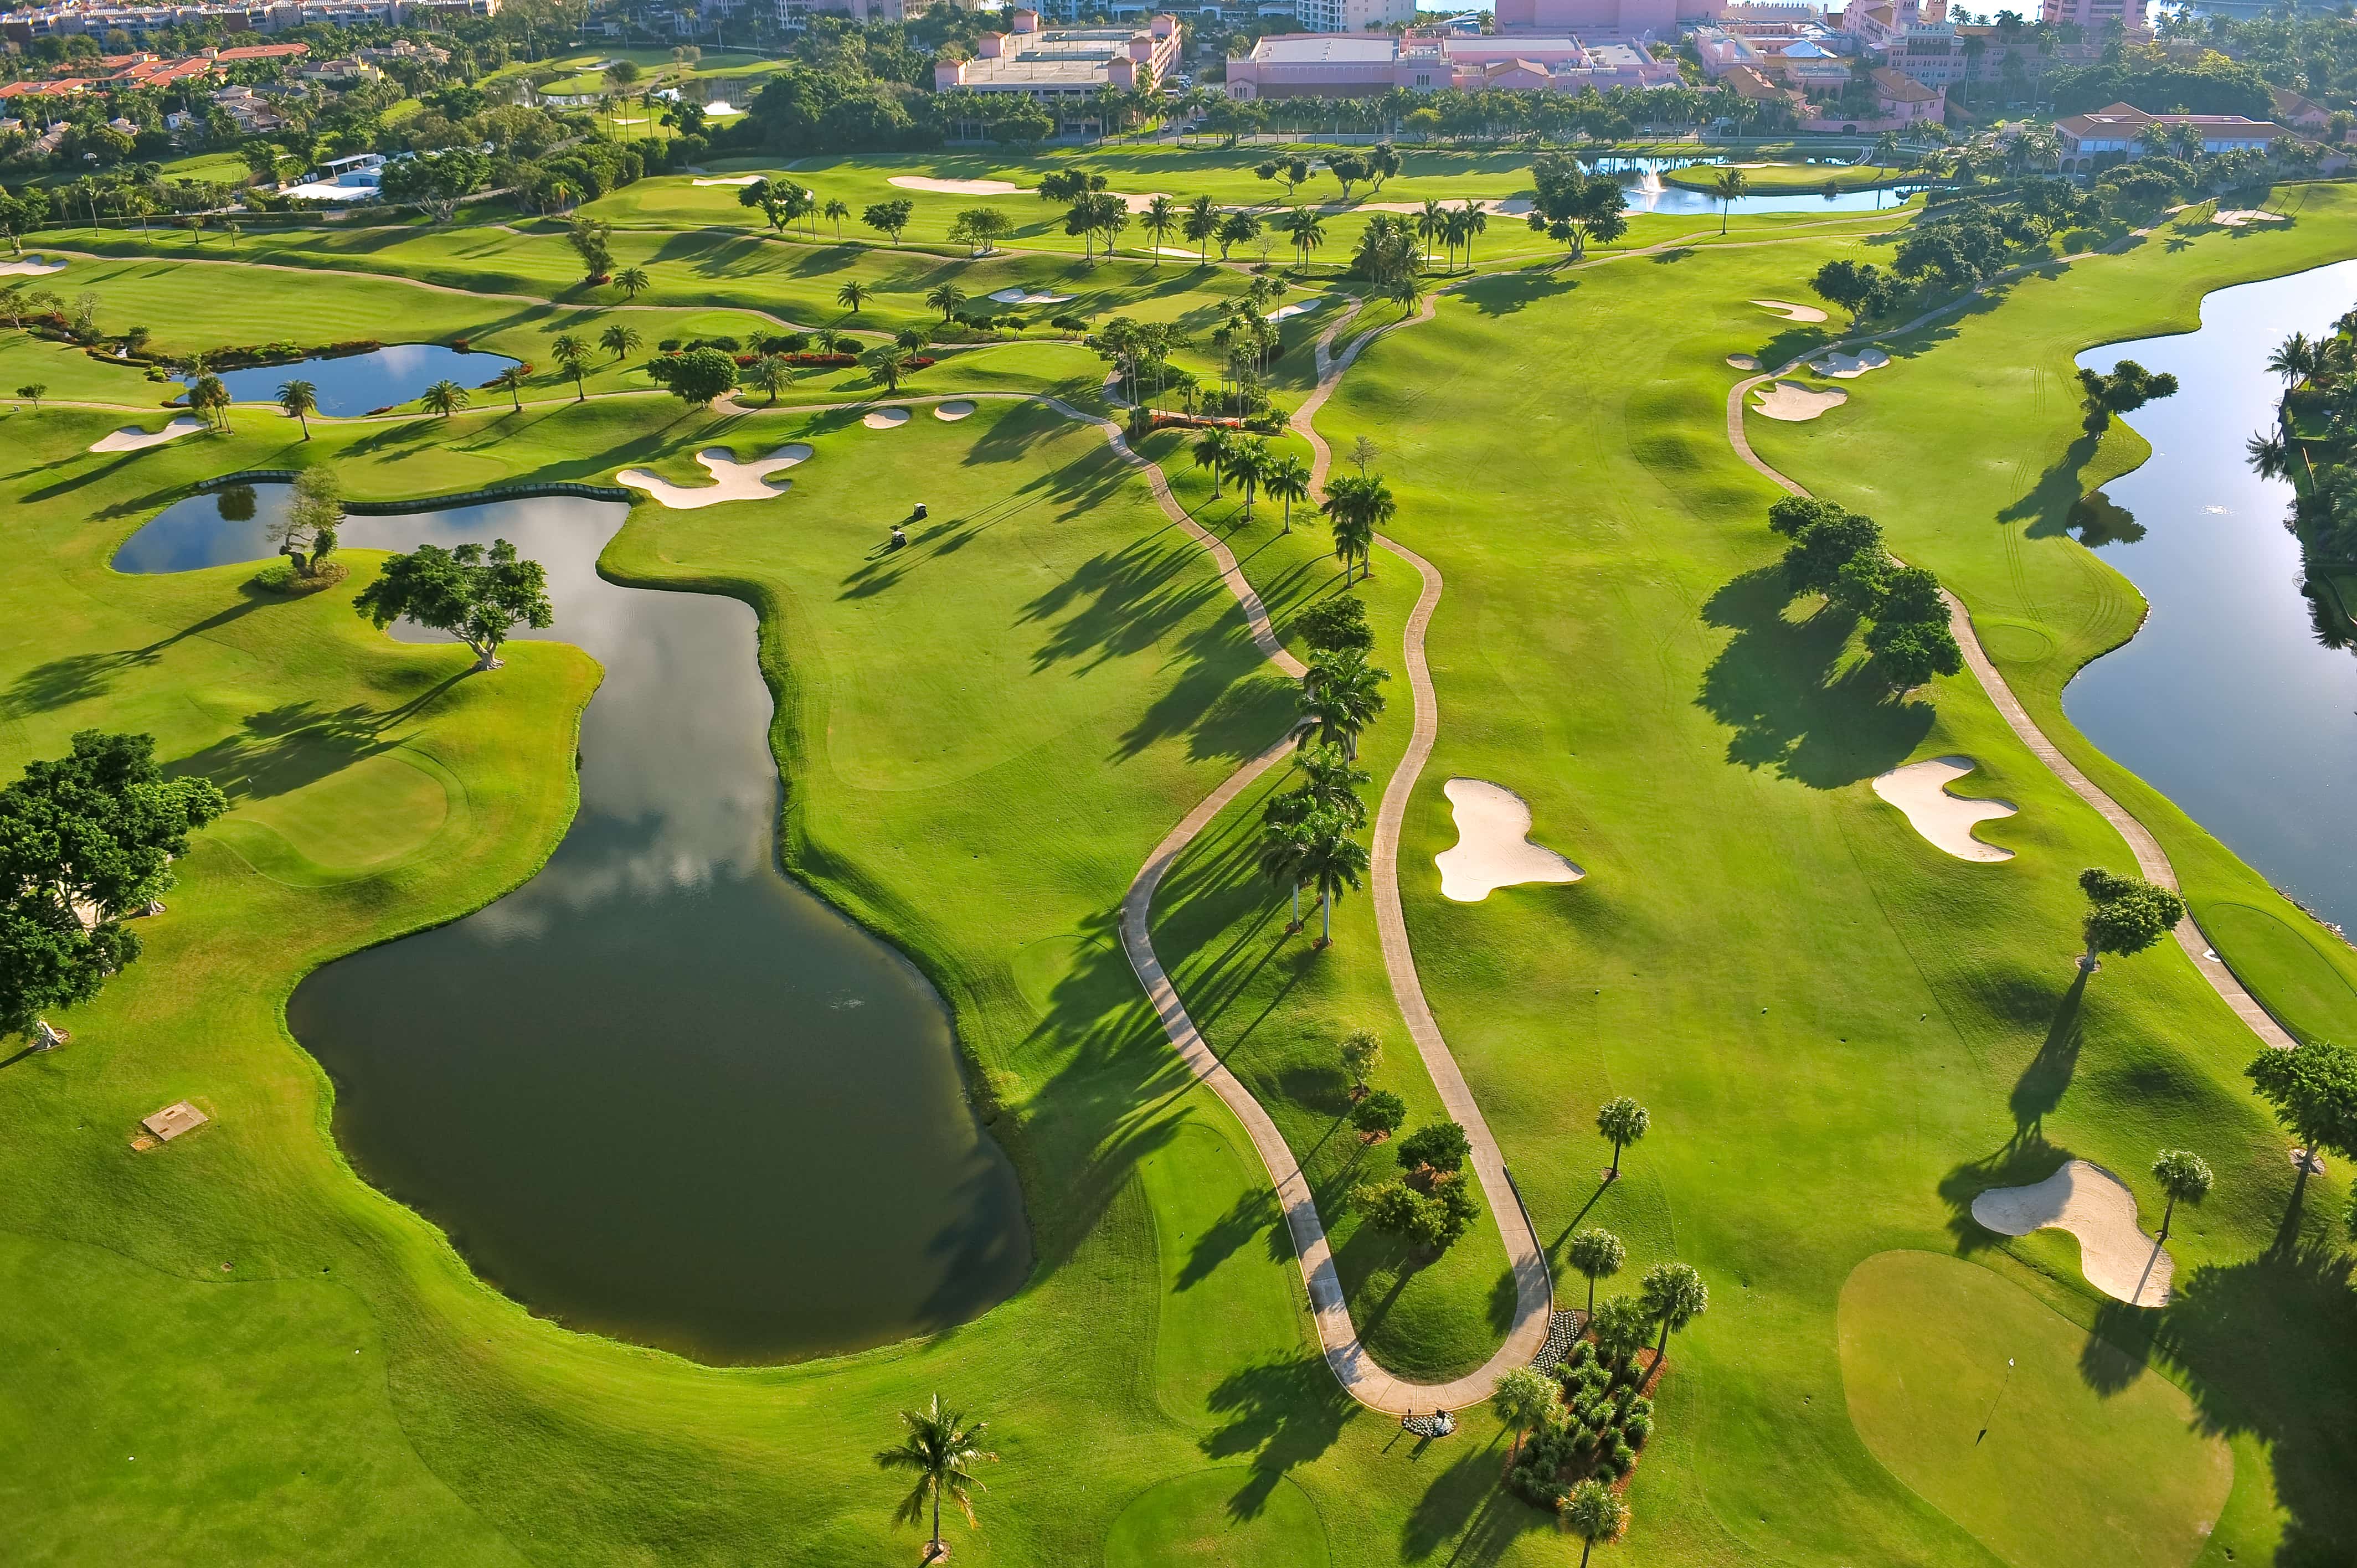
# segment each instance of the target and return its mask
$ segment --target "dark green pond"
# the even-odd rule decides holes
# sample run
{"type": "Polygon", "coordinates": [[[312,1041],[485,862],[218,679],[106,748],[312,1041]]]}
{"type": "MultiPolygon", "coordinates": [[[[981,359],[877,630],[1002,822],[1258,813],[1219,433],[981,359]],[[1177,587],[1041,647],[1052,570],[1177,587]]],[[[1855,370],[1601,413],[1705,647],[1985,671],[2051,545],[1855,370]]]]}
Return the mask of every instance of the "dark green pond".
{"type": "MultiPolygon", "coordinates": [[[[756,665],[756,617],[736,599],[619,587],[597,576],[594,563],[628,508],[568,499],[517,501],[428,514],[350,520],[346,546],[392,549],[505,537],[549,570],[556,637],[592,652],[607,673],[582,723],[580,811],[544,871],[474,916],[334,962],[303,982],[288,1005],[291,1028],[337,1080],[337,1134],[369,1180],[436,1219],[482,1273],[543,1316],[718,1363],[795,1359],[870,1346],[965,1321],[1014,1291],[1029,1267],[1028,1234],[1012,1167],[966,1099],[946,1008],[911,964],[777,870],[780,779],[767,742],[773,705],[756,665]]],[[[116,559],[122,570],[174,570],[267,555],[264,530],[282,494],[264,487],[253,519],[223,518],[214,497],[190,498],[148,523],[116,559]]]]}

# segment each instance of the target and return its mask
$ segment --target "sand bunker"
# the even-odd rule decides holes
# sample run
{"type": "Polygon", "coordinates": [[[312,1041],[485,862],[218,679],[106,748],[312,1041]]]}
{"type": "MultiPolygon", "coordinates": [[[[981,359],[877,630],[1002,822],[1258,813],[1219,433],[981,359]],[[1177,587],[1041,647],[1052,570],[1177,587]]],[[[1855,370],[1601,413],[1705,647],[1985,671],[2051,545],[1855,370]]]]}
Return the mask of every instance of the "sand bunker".
{"type": "Polygon", "coordinates": [[[2083,1271],[2089,1283],[2122,1302],[2150,1308],[2169,1300],[2174,1263],[2164,1247],[2139,1230],[2135,1196],[2115,1176],[2092,1163],[2073,1159],[2036,1186],[1987,1189],[1972,1201],[1972,1216],[1982,1226],[2006,1235],[2020,1236],[2046,1227],[2070,1231],[2081,1243],[2083,1271]]]}
{"type": "Polygon", "coordinates": [[[1811,367],[1817,374],[1835,379],[1854,379],[1873,371],[1887,367],[1890,361],[1888,353],[1877,348],[1867,347],[1856,355],[1834,352],[1812,362],[1811,367]]]}
{"type": "Polygon", "coordinates": [[[1280,321],[1318,310],[1325,302],[1321,297],[1282,306],[1268,313],[1265,319],[1273,322],[1280,321]]]}
{"type": "Polygon", "coordinates": [[[0,263],[0,275],[46,274],[64,270],[68,263],[59,259],[46,259],[38,254],[0,263]]]}
{"type": "Polygon", "coordinates": [[[694,178],[692,182],[696,187],[731,186],[736,187],[749,186],[762,181],[766,177],[758,174],[741,177],[701,177],[694,178]]]}
{"type": "Polygon", "coordinates": [[[1153,253],[1165,256],[1181,257],[1195,259],[1200,254],[1196,250],[1157,246],[1153,250],[1153,253]]]}
{"type": "Polygon", "coordinates": [[[1754,410],[1768,417],[1787,422],[1811,421],[1847,401],[1847,393],[1836,389],[1813,389],[1797,381],[1779,381],[1754,389],[1759,399],[1754,410]]]}
{"type": "Polygon", "coordinates": [[[996,302],[1009,305],[1045,305],[1069,302],[1075,296],[1048,293],[1032,293],[1018,287],[1012,287],[992,293],[987,297],[996,302]]]}
{"type": "Polygon", "coordinates": [[[786,492],[791,481],[770,484],[766,476],[810,458],[813,449],[806,445],[793,444],[779,448],[768,457],[739,463],[726,448],[707,448],[696,454],[696,461],[713,475],[715,482],[708,486],[681,487],[642,469],[625,469],[615,476],[621,484],[645,490],[661,504],[673,510],[692,510],[723,502],[775,499],[786,492]]]}
{"type": "Polygon", "coordinates": [[[159,431],[148,432],[135,426],[126,426],[109,434],[92,444],[89,450],[95,453],[112,453],[140,450],[158,446],[206,428],[204,421],[191,417],[180,417],[172,420],[159,431]]]}
{"type": "Polygon", "coordinates": [[[1436,855],[1444,897],[1458,902],[1479,902],[1498,887],[1528,883],[1568,883],[1582,879],[1583,870],[1555,852],[1527,842],[1533,821],[1529,806],[1520,796],[1491,782],[1466,778],[1452,778],[1445,786],[1459,836],[1457,845],[1436,855]]]}
{"type": "Polygon", "coordinates": [[[941,179],[919,176],[894,176],[888,182],[898,188],[936,194],[983,196],[1023,193],[1023,188],[1009,181],[988,179],[941,179]]]}
{"type": "Polygon", "coordinates": [[[1826,313],[1820,308],[1777,300],[1755,299],[1749,302],[1760,307],[1795,322],[1809,323],[1823,323],[1828,318],[1826,313]]]}
{"type": "Polygon", "coordinates": [[[2212,220],[2215,224],[2229,227],[2242,227],[2254,223],[2287,221],[2287,215],[2255,209],[2227,209],[2216,212],[2212,220]]]}
{"type": "Polygon", "coordinates": [[[1970,831],[1976,822],[2016,815],[2017,807],[2002,800],[1957,797],[1944,787],[1975,768],[1973,757],[1951,756],[1909,764],[1873,779],[1874,793],[1903,811],[1913,827],[1929,843],[1956,857],[1977,862],[1998,862],[2013,858],[2013,852],[1978,840],[1970,831]]]}
{"type": "Polygon", "coordinates": [[[1726,356],[1726,363],[1731,367],[1741,371],[1757,371],[1761,368],[1759,360],[1755,356],[1738,353],[1726,356]]]}
{"type": "Polygon", "coordinates": [[[870,411],[863,416],[863,424],[868,428],[880,430],[896,428],[907,423],[911,417],[909,411],[902,406],[870,411]]]}
{"type": "Polygon", "coordinates": [[[965,400],[954,400],[935,405],[933,412],[936,418],[945,422],[954,422],[964,419],[975,412],[976,405],[974,402],[965,400]]]}

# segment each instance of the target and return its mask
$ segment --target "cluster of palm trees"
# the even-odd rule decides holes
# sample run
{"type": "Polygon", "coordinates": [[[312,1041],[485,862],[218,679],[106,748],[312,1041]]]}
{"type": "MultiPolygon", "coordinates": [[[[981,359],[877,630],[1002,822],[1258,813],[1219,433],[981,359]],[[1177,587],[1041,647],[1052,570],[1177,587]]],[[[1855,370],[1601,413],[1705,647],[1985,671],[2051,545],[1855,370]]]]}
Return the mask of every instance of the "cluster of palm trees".
{"type": "MultiPolygon", "coordinates": [[[[577,401],[587,400],[585,381],[590,360],[590,347],[580,338],[569,332],[558,335],[550,345],[550,356],[560,371],[576,381],[577,401]]],[[[623,323],[610,323],[598,334],[597,345],[611,353],[618,361],[636,352],[644,341],[637,329],[623,323]]]]}
{"type": "Polygon", "coordinates": [[[773,230],[781,231],[799,220],[807,220],[807,231],[814,242],[816,223],[823,218],[833,222],[840,241],[842,221],[852,215],[852,209],[840,199],[821,199],[815,192],[792,180],[775,180],[763,177],[739,188],[739,205],[759,209],[773,230]]]}
{"type": "Polygon", "coordinates": [[[1224,482],[1235,482],[1244,492],[1243,520],[1248,521],[1256,493],[1284,503],[1284,532],[1289,533],[1292,504],[1310,499],[1312,471],[1297,456],[1277,454],[1265,438],[1240,435],[1222,427],[1203,429],[1193,444],[1192,453],[1199,464],[1211,469],[1214,482],[1213,499],[1220,499],[1224,482]]]}
{"type": "Polygon", "coordinates": [[[1286,890],[1290,902],[1288,934],[1301,930],[1300,895],[1305,886],[1318,895],[1321,912],[1320,949],[1330,945],[1334,899],[1359,886],[1370,865],[1369,851],[1357,836],[1367,829],[1367,808],[1360,791],[1371,779],[1356,758],[1360,737],[1385,707],[1381,687],[1389,675],[1368,661],[1361,618],[1325,617],[1311,619],[1311,651],[1301,682],[1294,787],[1272,797],[1264,810],[1257,865],[1264,875],[1286,890]],[[1360,635],[1342,628],[1355,623],[1360,635]]]}
{"type": "Polygon", "coordinates": [[[1427,249],[1436,242],[1442,244],[1446,263],[1453,269],[1457,252],[1462,249],[1467,267],[1471,266],[1473,240],[1487,231],[1488,220],[1486,209],[1478,201],[1468,198],[1459,207],[1449,207],[1436,199],[1426,199],[1421,211],[1414,215],[1413,221],[1416,234],[1427,249]]]}

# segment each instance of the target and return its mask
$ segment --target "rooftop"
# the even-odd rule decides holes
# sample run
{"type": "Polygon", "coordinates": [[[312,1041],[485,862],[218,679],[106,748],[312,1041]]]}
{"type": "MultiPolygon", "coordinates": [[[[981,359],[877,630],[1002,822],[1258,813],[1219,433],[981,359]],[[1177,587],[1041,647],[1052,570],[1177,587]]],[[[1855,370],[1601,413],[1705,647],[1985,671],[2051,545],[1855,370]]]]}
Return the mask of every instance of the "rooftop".
{"type": "Polygon", "coordinates": [[[1254,48],[1254,58],[1263,62],[1290,64],[1326,63],[1386,63],[1396,58],[1398,42],[1389,36],[1320,35],[1292,35],[1264,38],[1254,48]]]}

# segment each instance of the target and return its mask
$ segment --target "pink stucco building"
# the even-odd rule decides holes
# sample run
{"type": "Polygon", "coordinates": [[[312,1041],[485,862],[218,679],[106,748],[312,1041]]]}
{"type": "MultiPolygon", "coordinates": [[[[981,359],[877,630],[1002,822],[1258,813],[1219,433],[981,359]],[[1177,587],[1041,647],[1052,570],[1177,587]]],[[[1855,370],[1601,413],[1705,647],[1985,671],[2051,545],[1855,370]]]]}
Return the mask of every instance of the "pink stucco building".
{"type": "Polygon", "coordinates": [[[1275,35],[1259,39],[1251,55],[1228,59],[1226,91],[1234,99],[1374,96],[1398,89],[1411,91],[1508,90],[1578,91],[1591,86],[1600,92],[1617,87],[1641,89],[1675,84],[1680,77],[1674,62],[1655,59],[1641,46],[1611,43],[1590,46],[1569,35],[1458,35],[1413,31],[1405,36],[1313,34],[1275,35]]]}

